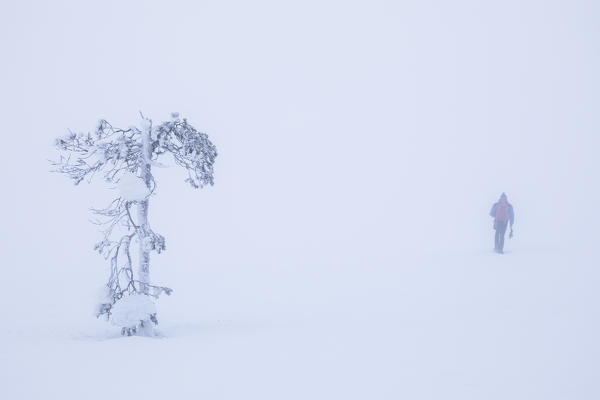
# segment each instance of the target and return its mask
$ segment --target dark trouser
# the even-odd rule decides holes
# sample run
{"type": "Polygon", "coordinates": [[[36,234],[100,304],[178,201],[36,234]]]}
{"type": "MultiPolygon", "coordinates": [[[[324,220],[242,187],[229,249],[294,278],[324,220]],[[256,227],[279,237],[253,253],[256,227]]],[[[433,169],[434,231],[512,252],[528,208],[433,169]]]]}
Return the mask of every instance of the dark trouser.
{"type": "Polygon", "coordinates": [[[495,221],[494,226],[495,232],[496,230],[495,237],[495,250],[498,252],[503,252],[504,242],[505,235],[508,223],[508,221],[503,222],[501,221],[495,221]]]}

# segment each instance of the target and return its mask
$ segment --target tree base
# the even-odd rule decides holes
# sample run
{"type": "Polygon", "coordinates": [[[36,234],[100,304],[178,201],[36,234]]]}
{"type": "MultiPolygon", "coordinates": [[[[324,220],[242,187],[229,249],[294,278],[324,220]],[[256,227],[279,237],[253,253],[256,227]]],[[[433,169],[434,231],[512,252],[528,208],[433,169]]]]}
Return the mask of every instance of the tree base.
{"type": "Polygon", "coordinates": [[[159,324],[155,314],[151,314],[149,319],[145,320],[141,320],[136,326],[130,327],[121,327],[121,336],[144,336],[148,337],[152,336],[156,336],[155,327],[159,324]]]}

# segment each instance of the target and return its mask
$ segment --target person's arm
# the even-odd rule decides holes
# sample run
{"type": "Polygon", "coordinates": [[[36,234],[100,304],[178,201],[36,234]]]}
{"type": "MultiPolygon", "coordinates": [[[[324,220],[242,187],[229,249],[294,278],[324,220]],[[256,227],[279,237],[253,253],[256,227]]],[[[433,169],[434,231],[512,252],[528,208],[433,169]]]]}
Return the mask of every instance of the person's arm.
{"type": "Polygon", "coordinates": [[[510,225],[511,229],[512,229],[514,222],[514,210],[512,205],[510,205],[509,210],[510,225]]]}
{"type": "Polygon", "coordinates": [[[496,213],[497,203],[494,203],[489,214],[491,217],[495,217],[496,213]]]}

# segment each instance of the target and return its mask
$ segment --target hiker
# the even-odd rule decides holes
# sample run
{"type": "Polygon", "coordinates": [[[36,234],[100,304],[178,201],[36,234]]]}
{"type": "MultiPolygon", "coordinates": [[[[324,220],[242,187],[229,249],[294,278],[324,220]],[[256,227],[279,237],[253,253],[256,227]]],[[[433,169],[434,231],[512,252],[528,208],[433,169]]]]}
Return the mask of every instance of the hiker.
{"type": "Polygon", "coordinates": [[[510,229],[511,227],[509,238],[513,237],[514,212],[513,207],[510,203],[508,203],[506,194],[502,193],[498,202],[493,205],[489,215],[494,217],[495,241],[495,251],[500,254],[503,254],[504,240],[508,223],[510,222],[510,229]]]}

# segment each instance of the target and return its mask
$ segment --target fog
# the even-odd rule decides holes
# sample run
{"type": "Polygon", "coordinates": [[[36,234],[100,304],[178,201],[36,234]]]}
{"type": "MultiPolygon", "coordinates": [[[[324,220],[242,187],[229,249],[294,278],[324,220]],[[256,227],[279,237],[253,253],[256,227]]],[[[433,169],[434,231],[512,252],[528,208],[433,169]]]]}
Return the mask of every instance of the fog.
{"type": "MultiPolygon", "coordinates": [[[[140,123],[139,111],[159,123],[176,111],[209,136],[218,149],[214,186],[195,191],[183,182],[184,172],[175,167],[154,170],[159,188],[150,205],[150,225],[167,238],[167,252],[152,256],[151,277],[174,288],[174,296],[159,301],[167,326],[196,326],[194,341],[204,342],[202,326],[216,335],[223,320],[233,325],[290,324],[313,313],[359,315],[366,302],[344,303],[358,293],[381,294],[382,285],[410,281],[416,293],[429,290],[426,282],[461,277],[475,291],[495,285],[464,265],[471,263],[486,270],[528,267],[532,294],[548,260],[556,260],[557,279],[572,266],[582,286],[599,284],[595,248],[600,238],[598,213],[600,53],[598,49],[600,4],[592,1],[429,1],[182,2],[6,2],[0,6],[0,103],[3,119],[3,155],[0,159],[3,258],[1,298],[5,314],[0,324],[15,337],[30,331],[36,344],[42,336],[98,335],[98,325],[90,326],[96,293],[105,281],[106,262],[91,250],[101,236],[90,222],[89,207],[106,205],[115,194],[101,184],[73,186],[64,176],[50,173],[54,139],[71,131],[90,132],[101,117],[122,128],[140,123]],[[505,258],[492,253],[493,232],[489,209],[503,191],[516,209],[515,238],[508,242],[505,258]]],[[[588,299],[586,319],[598,319],[598,296],[588,299]]],[[[580,398],[594,398],[590,381],[584,381],[580,398]]],[[[598,344],[582,365],[598,365],[598,344]]],[[[439,398],[472,398],[458,388],[439,398]]],[[[585,327],[591,338],[598,335],[597,322],[585,327]]],[[[254,398],[258,392],[251,389],[236,398],[254,398]]],[[[327,382],[312,383],[327,393],[331,396],[327,382]]],[[[520,272],[498,281],[514,282],[520,272]]]]}

